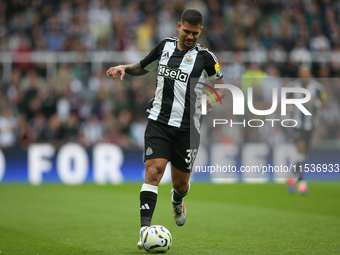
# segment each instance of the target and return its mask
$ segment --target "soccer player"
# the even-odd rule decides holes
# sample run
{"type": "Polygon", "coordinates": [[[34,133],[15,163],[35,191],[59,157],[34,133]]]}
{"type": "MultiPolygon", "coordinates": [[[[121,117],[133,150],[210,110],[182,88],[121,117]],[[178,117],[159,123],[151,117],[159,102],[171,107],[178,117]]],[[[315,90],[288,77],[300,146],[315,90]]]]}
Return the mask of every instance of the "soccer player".
{"type": "MultiPolygon", "coordinates": [[[[181,226],[185,223],[187,212],[183,200],[190,190],[189,178],[199,144],[199,133],[201,121],[201,105],[202,85],[208,77],[213,86],[216,83],[225,84],[216,56],[206,48],[197,43],[199,37],[203,27],[201,13],[195,10],[187,10],[182,13],[181,20],[177,25],[178,31],[178,37],[171,37],[163,39],[145,58],[138,63],[127,65],[121,65],[109,68],[106,75],[115,79],[119,72],[121,81],[125,74],[134,75],[143,75],[157,67],[158,69],[155,95],[146,108],[149,121],[145,131],[145,153],[144,158],[146,166],[145,180],[140,192],[140,215],[141,225],[139,241],[137,245],[139,249],[143,248],[141,240],[143,233],[151,224],[152,217],[156,204],[159,183],[164,173],[167,163],[171,161],[171,171],[173,188],[171,194],[174,218],[177,225],[181,226]]],[[[213,99],[207,96],[206,105],[207,112],[211,111],[214,105],[213,99]]],[[[225,95],[225,89],[218,89],[218,94],[222,99],[225,95]]]]}
{"type": "MultiPolygon", "coordinates": [[[[304,88],[308,90],[311,94],[311,99],[306,103],[304,105],[306,108],[312,115],[305,115],[298,109],[294,108],[294,111],[292,113],[292,117],[297,121],[297,125],[293,131],[293,139],[296,145],[297,151],[296,172],[292,172],[292,177],[288,178],[287,181],[288,189],[290,193],[295,193],[295,186],[298,185],[298,190],[299,194],[303,194],[307,193],[308,189],[307,184],[303,177],[304,164],[310,147],[310,142],[316,125],[318,109],[322,107],[323,103],[326,101],[327,97],[325,90],[322,84],[316,81],[313,77],[311,72],[308,67],[303,66],[299,69],[298,76],[299,79],[293,81],[292,85],[293,87],[304,88]]],[[[295,98],[303,97],[303,94],[296,94],[291,95],[295,98]]]]}

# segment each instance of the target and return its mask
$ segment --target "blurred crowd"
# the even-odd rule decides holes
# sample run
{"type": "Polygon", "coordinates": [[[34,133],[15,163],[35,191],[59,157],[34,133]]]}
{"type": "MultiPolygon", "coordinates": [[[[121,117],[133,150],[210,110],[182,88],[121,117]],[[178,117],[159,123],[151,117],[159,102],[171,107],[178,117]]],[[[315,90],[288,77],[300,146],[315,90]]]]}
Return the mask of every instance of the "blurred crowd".
{"type": "MultiPolygon", "coordinates": [[[[301,63],[309,65],[315,78],[340,78],[340,1],[324,0],[242,0],[238,1],[224,0],[194,0],[154,1],[148,0],[130,1],[114,0],[110,1],[100,0],[0,0],[0,52],[20,53],[38,51],[75,51],[79,52],[94,51],[150,51],[162,38],[177,35],[177,23],[183,10],[194,7],[204,15],[204,27],[199,42],[216,53],[227,81],[243,86],[238,78],[294,78],[301,63]],[[239,52],[248,51],[255,53],[256,63],[246,63],[239,52]],[[328,59],[313,59],[312,54],[316,52],[331,52],[328,59]],[[227,61],[220,52],[233,51],[233,59],[227,61]],[[263,58],[263,51],[270,60],[263,58]]],[[[105,76],[106,65],[93,70],[91,64],[80,60],[77,64],[58,63],[56,75],[48,77],[46,73],[46,65],[30,63],[14,63],[9,79],[0,79],[0,148],[19,146],[24,148],[33,142],[51,141],[57,145],[70,141],[77,142],[89,148],[97,142],[113,142],[124,148],[143,148],[143,132],[146,122],[143,112],[144,106],[153,96],[155,88],[155,74],[142,77],[126,77],[123,83],[109,79],[105,76]]],[[[329,96],[328,108],[320,113],[326,121],[319,134],[322,140],[340,138],[339,127],[339,115],[340,89],[335,81],[324,85],[329,96]]],[[[258,133],[245,138],[242,132],[237,136],[233,134],[223,134],[239,138],[234,141],[261,141],[266,135],[258,133]]],[[[271,129],[278,138],[273,140],[284,140],[286,135],[281,130],[271,129]]],[[[262,88],[263,94],[257,99],[264,103],[268,97],[267,90],[262,88]]],[[[259,86],[270,89],[271,83],[261,82],[259,86]]],[[[118,64],[125,61],[115,59],[110,65],[118,64]]],[[[0,74],[3,78],[4,67],[0,65],[0,74]]]]}
{"type": "Polygon", "coordinates": [[[194,7],[204,15],[204,28],[200,40],[202,44],[214,51],[237,51],[282,50],[290,52],[339,50],[340,40],[340,28],[339,24],[340,6],[340,1],[326,0],[294,0],[290,1],[278,0],[242,0],[238,1],[226,0],[187,0],[161,1],[141,0],[132,1],[112,0],[0,0],[0,51],[83,51],[100,50],[121,51],[136,47],[140,50],[148,51],[159,41],[165,37],[177,35],[177,23],[183,10],[194,7]]]}

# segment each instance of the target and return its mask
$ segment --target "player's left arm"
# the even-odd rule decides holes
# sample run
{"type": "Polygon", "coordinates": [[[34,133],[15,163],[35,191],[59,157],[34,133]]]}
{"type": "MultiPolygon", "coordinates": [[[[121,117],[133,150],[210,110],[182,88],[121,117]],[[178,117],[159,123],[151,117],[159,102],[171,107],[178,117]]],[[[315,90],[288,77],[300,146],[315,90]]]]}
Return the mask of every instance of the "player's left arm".
{"type": "MultiPolygon", "coordinates": [[[[204,51],[206,52],[202,52],[204,58],[205,66],[204,68],[208,76],[210,82],[213,87],[215,87],[215,84],[225,84],[225,81],[222,73],[217,59],[215,55],[208,51],[204,51]]],[[[213,94],[215,101],[219,101],[218,97],[219,95],[220,99],[224,98],[226,94],[226,89],[224,88],[217,88],[215,89],[218,95],[213,94]]],[[[215,106],[214,101],[211,97],[207,97],[207,113],[209,113],[213,108],[215,106]]],[[[200,104],[199,109],[201,106],[200,104]]]]}
{"type": "MultiPolygon", "coordinates": [[[[221,100],[225,97],[226,93],[226,89],[224,88],[215,88],[215,84],[225,84],[225,81],[223,77],[220,78],[216,80],[210,80],[211,85],[214,87],[221,100]]],[[[212,110],[215,105],[215,103],[213,99],[211,97],[207,97],[207,113],[208,113],[212,110]]],[[[216,102],[219,101],[218,97],[213,92],[213,97],[214,97],[216,102]]]]}

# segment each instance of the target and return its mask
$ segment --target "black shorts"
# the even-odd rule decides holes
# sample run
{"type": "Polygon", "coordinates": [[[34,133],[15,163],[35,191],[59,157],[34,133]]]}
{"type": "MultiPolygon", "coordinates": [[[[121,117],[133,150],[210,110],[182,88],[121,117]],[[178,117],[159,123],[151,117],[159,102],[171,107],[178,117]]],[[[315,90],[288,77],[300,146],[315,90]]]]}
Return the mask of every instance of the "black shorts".
{"type": "Polygon", "coordinates": [[[157,158],[162,158],[166,159],[171,162],[172,165],[181,171],[190,173],[196,156],[199,145],[199,141],[200,137],[198,132],[195,130],[187,130],[167,125],[153,120],[149,120],[148,124],[145,131],[145,140],[144,161],[157,158]]]}
{"type": "Polygon", "coordinates": [[[301,140],[303,140],[308,148],[308,145],[309,147],[312,138],[313,130],[308,131],[301,129],[294,129],[293,132],[293,140],[295,143],[301,140]]]}

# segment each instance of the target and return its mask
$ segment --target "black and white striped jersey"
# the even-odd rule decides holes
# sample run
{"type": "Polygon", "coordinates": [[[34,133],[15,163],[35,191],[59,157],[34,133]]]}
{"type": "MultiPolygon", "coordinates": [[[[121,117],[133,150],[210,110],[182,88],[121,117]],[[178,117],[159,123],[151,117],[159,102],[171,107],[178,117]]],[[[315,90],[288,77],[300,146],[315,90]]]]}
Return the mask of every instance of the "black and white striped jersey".
{"type": "Polygon", "coordinates": [[[149,114],[147,118],[172,126],[185,129],[189,129],[193,125],[199,133],[200,125],[201,109],[196,108],[201,104],[201,100],[196,98],[201,96],[203,84],[208,77],[211,80],[219,79],[223,77],[216,56],[206,48],[198,44],[186,51],[180,51],[177,47],[178,38],[174,37],[170,37],[162,40],[140,63],[145,70],[150,71],[158,66],[156,91],[154,97],[149,103],[147,110],[149,114]]]}
{"type": "MultiPolygon", "coordinates": [[[[313,115],[304,115],[304,113],[295,106],[292,116],[293,119],[297,121],[297,126],[294,128],[306,131],[310,131],[314,130],[317,121],[317,117],[318,109],[322,106],[322,102],[326,101],[327,97],[324,87],[322,84],[315,80],[311,79],[304,88],[300,80],[304,79],[299,79],[292,82],[293,87],[303,88],[307,89],[311,94],[311,99],[307,102],[302,105],[313,115]]],[[[292,93],[291,98],[302,98],[305,96],[301,93],[292,93]]]]}

